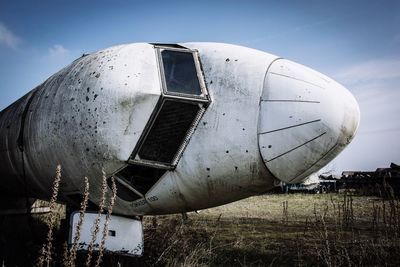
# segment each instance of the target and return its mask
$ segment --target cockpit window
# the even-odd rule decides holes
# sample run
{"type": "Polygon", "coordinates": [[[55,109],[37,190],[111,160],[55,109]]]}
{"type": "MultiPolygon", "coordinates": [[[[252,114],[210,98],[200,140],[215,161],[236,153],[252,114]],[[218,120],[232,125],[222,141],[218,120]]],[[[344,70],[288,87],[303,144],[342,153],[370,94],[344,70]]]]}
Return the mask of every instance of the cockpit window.
{"type": "Polygon", "coordinates": [[[150,168],[158,168],[171,170],[175,168],[198,123],[211,101],[206,85],[199,56],[199,52],[176,44],[154,44],[159,71],[160,79],[160,89],[161,93],[159,101],[154,110],[129,160],[130,164],[144,165],[150,168]]]}
{"type": "Polygon", "coordinates": [[[201,95],[202,92],[197,74],[196,66],[194,60],[193,53],[189,52],[176,51],[172,50],[162,50],[161,54],[164,71],[167,92],[187,94],[194,95],[201,95]]]}
{"type": "Polygon", "coordinates": [[[153,44],[155,49],[160,81],[160,98],[139,139],[128,161],[128,165],[114,175],[117,188],[117,196],[124,201],[132,202],[135,207],[146,204],[147,200],[146,195],[157,182],[167,171],[171,171],[175,168],[199,122],[211,101],[207,88],[198,51],[187,48],[178,44],[153,44]]]}

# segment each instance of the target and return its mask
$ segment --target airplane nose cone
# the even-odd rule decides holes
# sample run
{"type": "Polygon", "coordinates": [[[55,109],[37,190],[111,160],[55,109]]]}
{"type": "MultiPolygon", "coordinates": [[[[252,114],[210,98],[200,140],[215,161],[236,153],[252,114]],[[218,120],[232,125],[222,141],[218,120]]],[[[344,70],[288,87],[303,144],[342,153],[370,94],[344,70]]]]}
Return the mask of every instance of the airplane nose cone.
{"type": "Polygon", "coordinates": [[[293,183],[300,182],[313,173],[317,171],[327,164],[341,152],[350,142],[354,136],[359,125],[360,113],[356,100],[348,90],[338,83],[326,76],[302,65],[284,59],[280,59],[273,62],[266,74],[260,108],[260,117],[258,129],[258,139],[260,151],[266,166],[275,177],[287,183],[293,183]]]}

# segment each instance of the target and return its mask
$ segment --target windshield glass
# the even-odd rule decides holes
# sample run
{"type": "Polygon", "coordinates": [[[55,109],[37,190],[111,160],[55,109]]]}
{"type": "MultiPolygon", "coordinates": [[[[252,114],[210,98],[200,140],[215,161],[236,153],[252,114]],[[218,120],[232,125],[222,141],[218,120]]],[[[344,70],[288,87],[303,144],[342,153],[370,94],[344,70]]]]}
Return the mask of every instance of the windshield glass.
{"type": "Polygon", "coordinates": [[[195,95],[201,95],[202,93],[198,78],[195,64],[193,54],[190,52],[184,52],[168,50],[162,50],[161,53],[164,70],[165,79],[168,92],[188,94],[195,95]]]}

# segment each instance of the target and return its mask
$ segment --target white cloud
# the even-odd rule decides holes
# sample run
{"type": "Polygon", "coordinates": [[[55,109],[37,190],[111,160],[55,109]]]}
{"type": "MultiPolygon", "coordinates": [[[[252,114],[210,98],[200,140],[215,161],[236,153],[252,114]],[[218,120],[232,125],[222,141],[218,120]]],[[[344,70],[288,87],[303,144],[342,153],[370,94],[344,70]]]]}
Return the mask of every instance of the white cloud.
{"type": "Polygon", "coordinates": [[[49,48],[49,54],[51,57],[55,57],[64,56],[68,54],[69,52],[69,50],[65,48],[61,45],[59,44],[57,44],[52,47],[49,48]]]}
{"type": "Polygon", "coordinates": [[[396,59],[388,60],[372,60],[355,65],[350,66],[334,76],[336,80],[352,91],[360,106],[361,116],[360,126],[357,134],[353,142],[334,162],[337,173],[346,170],[373,170],[378,167],[386,167],[392,162],[400,163],[400,142],[398,142],[398,137],[400,133],[400,106],[398,102],[400,98],[400,60],[396,59]]]}
{"type": "Polygon", "coordinates": [[[3,44],[7,46],[15,49],[17,47],[20,42],[20,38],[19,38],[12,33],[4,24],[0,22],[0,44],[3,44]]]}
{"type": "Polygon", "coordinates": [[[355,65],[351,66],[336,74],[335,78],[345,84],[349,84],[353,85],[363,83],[368,83],[380,81],[389,79],[393,79],[400,78],[400,59],[390,59],[388,60],[372,60],[355,65]]]}
{"type": "Polygon", "coordinates": [[[71,60],[71,55],[72,57],[70,50],[64,47],[64,46],[60,44],[56,44],[50,47],[49,46],[47,53],[44,55],[43,60],[50,66],[54,66],[55,70],[57,70],[62,67],[68,64],[71,60]]]}
{"type": "Polygon", "coordinates": [[[57,71],[66,66],[72,62],[76,56],[74,52],[60,44],[56,44],[47,48],[47,52],[45,49],[44,53],[41,58],[41,64],[45,65],[48,72],[45,76],[49,76],[53,74],[57,71]]]}

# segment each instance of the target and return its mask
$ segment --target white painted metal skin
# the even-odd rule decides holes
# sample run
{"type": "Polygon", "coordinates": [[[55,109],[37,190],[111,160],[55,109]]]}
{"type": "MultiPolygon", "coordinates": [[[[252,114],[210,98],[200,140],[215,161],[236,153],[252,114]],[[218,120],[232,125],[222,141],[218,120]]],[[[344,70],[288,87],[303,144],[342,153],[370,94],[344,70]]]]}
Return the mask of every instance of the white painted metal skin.
{"type": "Polygon", "coordinates": [[[326,165],[350,143],[358,126],[360,114],[356,101],[349,91],[339,84],[328,77],[304,66],[285,59],[280,59],[273,62],[268,71],[264,84],[260,107],[259,142],[261,154],[269,170],[279,179],[288,183],[296,183],[300,182],[326,165]]]}
{"type": "MultiPolygon", "coordinates": [[[[119,216],[115,216],[111,215],[108,224],[108,235],[105,241],[105,247],[108,252],[115,252],[121,255],[138,256],[142,256],[144,247],[143,242],[144,241],[143,234],[143,227],[141,221],[119,216]]],[[[92,240],[92,228],[99,214],[95,213],[85,213],[84,219],[80,227],[80,236],[78,244],[78,250],[88,250],[90,244],[92,240]]],[[[77,226],[79,223],[80,216],[79,212],[76,212],[71,215],[68,243],[73,244],[77,231],[77,226]]],[[[93,244],[93,250],[99,250],[105,227],[106,215],[102,214],[99,219],[99,233],[96,237],[96,239],[93,244]]]]}
{"type": "MultiPolygon", "coordinates": [[[[358,107],[350,93],[330,79],[305,67],[261,51],[233,45],[214,43],[186,43],[180,45],[198,51],[208,91],[211,101],[189,141],[175,169],[167,171],[146,194],[145,198],[130,202],[117,197],[114,211],[118,214],[129,215],[166,214],[203,209],[227,203],[271,190],[276,179],[299,182],[328,163],[349,143],[357,128],[359,117],[358,107]],[[275,100],[297,100],[294,104],[275,100]],[[299,98],[319,103],[298,102],[299,98]]],[[[0,191],[13,195],[46,198],[50,196],[52,179],[57,163],[63,166],[62,184],[60,188],[61,200],[69,202],[75,194],[83,192],[83,177],[90,177],[90,200],[96,204],[100,198],[101,172],[102,168],[109,177],[124,168],[161,96],[161,86],[155,50],[152,44],[139,43],[113,47],[81,58],[51,77],[44,83],[0,113],[0,191]],[[27,182],[22,178],[22,154],[18,147],[22,140],[27,182]],[[27,105],[26,119],[22,119],[27,105]]]]}

